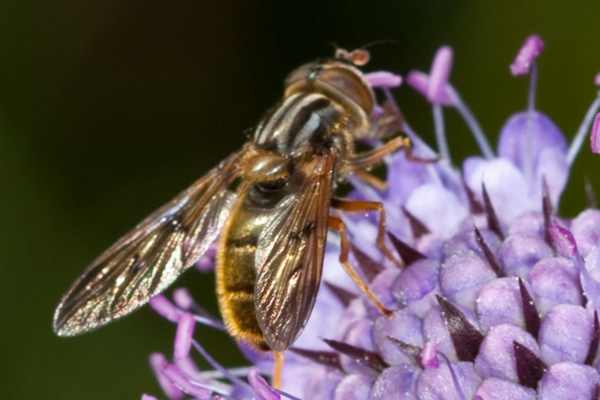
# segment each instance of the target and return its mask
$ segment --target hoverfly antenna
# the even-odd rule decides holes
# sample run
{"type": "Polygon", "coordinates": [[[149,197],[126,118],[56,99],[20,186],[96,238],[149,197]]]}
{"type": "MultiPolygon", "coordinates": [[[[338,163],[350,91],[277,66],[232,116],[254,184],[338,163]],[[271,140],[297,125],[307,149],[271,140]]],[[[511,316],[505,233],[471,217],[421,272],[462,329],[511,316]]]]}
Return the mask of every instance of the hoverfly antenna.
{"type": "Polygon", "coordinates": [[[355,50],[349,51],[339,46],[333,42],[330,44],[335,48],[334,58],[350,62],[356,66],[364,66],[369,62],[370,58],[370,54],[368,50],[373,47],[384,44],[388,44],[397,45],[399,41],[395,40],[382,39],[384,40],[377,40],[369,42],[364,45],[357,47],[355,50]]]}
{"type": "Polygon", "coordinates": [[[334,56],[337,59],[347,61],[351,63],[356,66],[364,66],[370,61],[370,55],[367,49],[360,48],[350,51],[340,47],[336,46],[334,56]]]}
{"type": "Polygon", "coordinates": [[[381,40],[376,40],[369,42],[364,45],[357,47],[360,49],[364,49],[366,50],[372,48],[376,46],[388,44],[394,45],[398,45],[399,41],[398,40],[388,39],[379,39],[381,40]]]}

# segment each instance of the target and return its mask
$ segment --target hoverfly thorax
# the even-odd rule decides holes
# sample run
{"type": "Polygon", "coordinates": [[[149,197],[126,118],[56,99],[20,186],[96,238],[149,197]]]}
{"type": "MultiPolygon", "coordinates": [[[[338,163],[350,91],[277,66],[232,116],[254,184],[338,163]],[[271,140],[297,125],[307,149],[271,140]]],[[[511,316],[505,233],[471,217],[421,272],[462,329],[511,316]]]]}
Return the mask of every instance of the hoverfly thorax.
{"type": "Polygon", "coordinates": [[[285,82],[285,96],[290,96],[296,93],[310,91],[321,93],[330,98],[342,106],[350,121],[348,129],[352,130],[355,138],[363,137],[367,135],[370,127],[369,120],[375,104],[374,93],[366,81],[362,72],[352,63],[344,59],[336,58],[321,62],[316,62],[303,65],[289,74],[285,82]]]}

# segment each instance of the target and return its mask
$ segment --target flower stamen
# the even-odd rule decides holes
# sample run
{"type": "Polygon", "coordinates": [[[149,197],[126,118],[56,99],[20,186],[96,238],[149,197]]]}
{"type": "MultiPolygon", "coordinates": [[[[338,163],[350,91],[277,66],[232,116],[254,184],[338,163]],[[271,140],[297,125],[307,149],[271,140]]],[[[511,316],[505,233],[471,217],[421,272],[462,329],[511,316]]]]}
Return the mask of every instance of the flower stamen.
{"type": "Polygon", "coordinates": [[[438,150],[442,158],[446,160],[450,164],[452,164],[449,148],[446,136],[445,131],[444,121],[442,108],[440,104],[433,104],[433,115],[434,127],[436,139],[438,150]]]}
{"type": "Polygon", "coordinates": [[[401,76],[387,71],[376,71],[365,74],[365,78],[370,86],[373,88],[390,89],[398,87],[402,84],[402,80],[401,76]]]}
{"type": "MultiPolygon", "coordinates": [[[[570,167],[575,160],[583,144],[585,137],[596,114],[600,109],[600,91],[596,98],[589,107],[581,124],[569,148],[566,158],[570,167]]],[[[595,122],[594,127],[597,130],[592,129],[591,137],[592,139],[592,143],[598,143],[598,139],[600,128],[595,122]]],[[[598,146],[592,145],[592,152],[596,147],[596,151],[598,146]]]]}
{"type": "Polygon", "coordinates": [[[594,154],[600,154],[600,113],[597,113],[595,118],[594,121],[591,133],[590,141],[591,143],[591,149],[594,154]]]}

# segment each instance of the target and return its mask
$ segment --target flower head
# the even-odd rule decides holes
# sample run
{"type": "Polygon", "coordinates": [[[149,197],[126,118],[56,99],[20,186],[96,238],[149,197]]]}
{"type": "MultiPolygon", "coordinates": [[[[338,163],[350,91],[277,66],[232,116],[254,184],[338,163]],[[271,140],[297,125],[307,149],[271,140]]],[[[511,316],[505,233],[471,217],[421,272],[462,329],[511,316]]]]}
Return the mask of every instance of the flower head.
{"type": "MultiPolygon", "coordinates": [[[[432,104],[442,162],[433,164],[415,161],[401,151],[388,159],[388,189],[381,191],[353,178],[355,197],[384,203],[387,214],[388,243],[405,265],[401,270],[386,259],[373,242],[378,227],[376,218],[348,217],[344,219],[353,242],[351,260],[386,307],[395,311],[390,317],[383,316],[363,298],[339,264],[339,243],[330,240],[325,257],[324,280],[312,315],[302,335],[287,352],[281,391],[273,389],[267,381],[273,365],[272,357],[240,343],[239,347],[251,366],[225,369],[194,337],[196,323],[223,331],[222,323],[199,307],[186,290],[174,291],[172,303],[165,295],[154,298],[150,304],[159,314],[177,325],[172,358],[156,353],[149,358],[151,366],[167,398],[298,399],[320,399],[525,400],[596,399],[600,390],[598,347],[600,343],[600,211],[588,208],[572,219],[560,217],[557,211],[573,162],[591,126],[591,150],[600,152],[600,100],[595,98],[571,144],[550,117],[535,108],[535,85],[530,86],[528,108],[509,117],[501,131],[497,149],[493,150],[474,116],[448,81],[454,52],[447,46],[437,52],[429,75],[417,71],[409,73],[406,81],[432,104]],[[449,106],[462,116],[482,151],[468,158],[459,166],[452,165],[440,106],[449,106]],[[191,359],[193,351],[210,363],[212,370],[202,372],[191,359]]],[[[530,74],[533,83],[536,77],[532,66],[543,49],[543,40],[535,35],[528,38],[510,67],[513,75],[530,74]]],[[[400,85],[400,78],[385,71],[367,74],[368,83],[391,99],[389,90],[400,85]]],[[[435,153],[404,120],[402,127],[414,142],[414,152],[428,156],[435,153]]],[[[210,258],[202,260],[202,270],[209,269],[210,258]]]]}

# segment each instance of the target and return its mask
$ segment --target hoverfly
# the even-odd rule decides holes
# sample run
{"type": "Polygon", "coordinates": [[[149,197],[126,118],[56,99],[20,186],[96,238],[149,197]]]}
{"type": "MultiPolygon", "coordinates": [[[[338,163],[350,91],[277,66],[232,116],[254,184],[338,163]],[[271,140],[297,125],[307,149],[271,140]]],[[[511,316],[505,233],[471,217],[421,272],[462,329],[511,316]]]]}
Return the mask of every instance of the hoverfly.
{"type": "Polygon", "coordinates": [[[261,350],[271,350],[277,355],[291,346],[310,316],[320,284],[328,227],[338,232],[341,239],[340,261],[346,271],[358,286],[383,314],[390,314],[348,262],[350,245],[343,221],[329,209],[351,212],[375,211],[379,213],[378,246],[389,259],[395,258],[385,245],[385,216],[383,206],[378,202],[345,200],[333,197],[337,183],[353,173],[374,185],[373,176],[368,174],[368,169],[399,148],[410,149],[408,139],[399,136],[378,147],[359,153],[355,151],[355,141],[369,139],[381,139],[398,126],[396,118],[380,118],[376,124],[372,117],[376,96],[359,68],[369,60],[367,50],[338,50],[335,57],[303,65],[288,75],[282,100],[264,116],[254,131],[252,139],[161,208],[154,212],[91,263],[65,294],[54,313],[54,332],[60,336],[73,336],[95,329],[134,311],[171,285],[178,276],[197,262],[219,236],[216,276],[219,305],[227,329],[235,339],[244,341],[261,350]]]}

